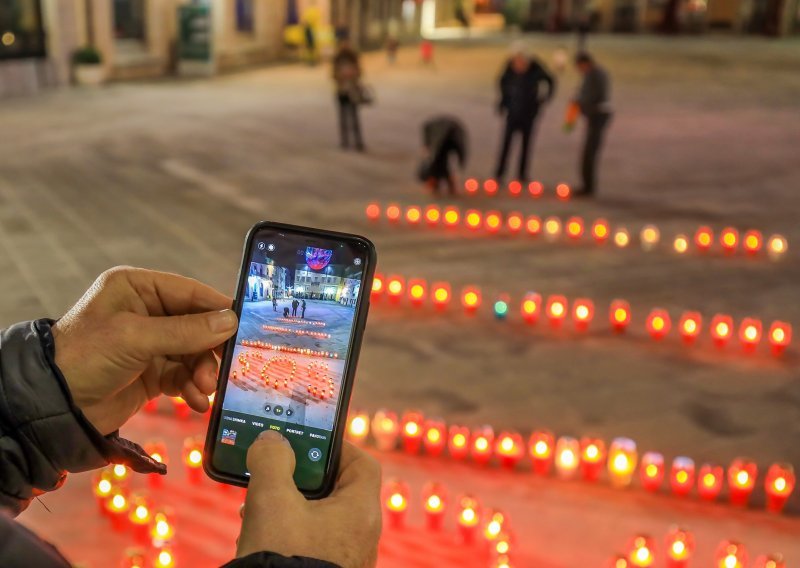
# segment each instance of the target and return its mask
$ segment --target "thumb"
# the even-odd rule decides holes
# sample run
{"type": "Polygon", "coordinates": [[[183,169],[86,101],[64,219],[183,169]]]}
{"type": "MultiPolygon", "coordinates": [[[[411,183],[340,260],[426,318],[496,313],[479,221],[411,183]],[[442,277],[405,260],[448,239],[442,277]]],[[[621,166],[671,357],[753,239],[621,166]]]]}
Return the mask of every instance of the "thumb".
{"type": "Polygon", "coordinates": [[[185,355],[197,353],[216,347],[233,335],[239,324],[236,315],[230,308],[225,310],[195,314],[157,317],[151,316],[141,318],[137,325],[133,341],[151,356],[162,355],[185,355]]]}
{"type": "Polygon", "coordinates": [[[248,502],[251,494],[259,503],[259,508],[274,506],[274,501],[297,496],[301,496],[296,487],[293,477],[295,466],[295,454],[288,441],[279,433],[273,430],[264,430],[250,447],[247,456],[247,467],[250,473],[250,481],[248,489],[248,502]]]}

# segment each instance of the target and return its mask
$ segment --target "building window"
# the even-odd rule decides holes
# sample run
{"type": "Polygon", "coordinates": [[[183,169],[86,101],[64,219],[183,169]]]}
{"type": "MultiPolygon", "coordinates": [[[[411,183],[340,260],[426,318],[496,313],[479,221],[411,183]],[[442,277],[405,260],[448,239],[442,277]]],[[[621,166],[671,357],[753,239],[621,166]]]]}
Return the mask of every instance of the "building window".
{"type": "Polygon", "coordinates": [[[254,31],[254,0],[236,0],[236,30],[240,32],[245,32],[250,33],[254,31]]]}
{"type": "Polygon", "coordinates": [[[115,35],[116,39],[127,40],[138,40],[143,41],[145,38],[145,0],[114,0],[113,7],[113,19],[115,35]]]}
{"type": "Polygon", "coordinates": [[[42,23],[40,0],[2,0],[0,4],[0,59],[42,57],[46,56],[44,31],[42,23]]]}

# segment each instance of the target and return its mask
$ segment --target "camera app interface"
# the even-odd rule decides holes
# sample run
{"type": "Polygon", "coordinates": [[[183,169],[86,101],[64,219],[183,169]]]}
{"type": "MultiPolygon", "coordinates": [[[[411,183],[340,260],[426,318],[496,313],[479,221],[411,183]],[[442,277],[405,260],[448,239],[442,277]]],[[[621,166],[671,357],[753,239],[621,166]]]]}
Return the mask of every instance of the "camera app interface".
{"type": "Polygon", "coordinates": [[[310,490],[319,488],[324,477],[353,328],[366,254],[349,244],[277,232],[261,232],[254,238],[246,276],[239,292],[244,301],[228,378],[214,456],[214,466],[221,471],[246,476],[246,451],[259,433],[267,428],[278,431],[290,441],[296,455],[295,481],[300,488],[310,490]]]}

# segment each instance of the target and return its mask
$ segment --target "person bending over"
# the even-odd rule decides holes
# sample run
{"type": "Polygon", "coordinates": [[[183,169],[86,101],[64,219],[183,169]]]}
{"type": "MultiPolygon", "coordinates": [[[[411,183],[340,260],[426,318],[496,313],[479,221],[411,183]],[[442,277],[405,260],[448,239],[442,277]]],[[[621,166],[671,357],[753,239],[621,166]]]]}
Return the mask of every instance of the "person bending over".
{"type": "MultiPolygon", "coordinates": [[[[166,473],[166,466],[151,459],[140,446],[119,436],[119,428],[148,401],[162,394],[183,397],[193,410],[204,413],[209,407],[208,395],[215,391],[218,368],[214,350],[235,333],[238,324],[230,298],[197,281],[171,274],[121,267],[104,272],[72,309],[58,321],[44,319],[16,324],[0,332],[0,512],[0,567],[68,568],[70,564],[59,551],[13,520],[37,495],[60,488],[69,472],[81,472],[120,462],[140,473],[166,473]]],[[[307,501],[293,484],[294,454],[286,440],[278,433],[263,433],[248,451],[247,464],[251,477],[235,559],[225,565],[232,568],[262,567],[283,568],[374,567],[380,530],[380,466],[371,456],[351,445],[345,445],[336,486],[330,497],[314,502],[307,501]]]]}

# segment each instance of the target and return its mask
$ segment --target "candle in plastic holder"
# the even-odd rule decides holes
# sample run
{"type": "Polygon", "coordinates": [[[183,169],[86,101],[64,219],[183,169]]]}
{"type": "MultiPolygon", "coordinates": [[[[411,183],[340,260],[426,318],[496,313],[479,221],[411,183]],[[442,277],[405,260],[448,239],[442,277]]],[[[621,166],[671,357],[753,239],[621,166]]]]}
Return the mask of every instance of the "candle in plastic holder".
{"type": "Polygon", "coordinates": [[[767,510],[774,513],[780,513],[794,490],[796,482],[796,478],[793,466],[787,463],[778,463],[771,465],[767,472],[765,480],[765,490],[767,494],[767,510]]]}
{"type": "Polygon", "coordinates": [[[570,479],[576,476],[580,463],[580,446],[578,441],[574,438],[566,436],[561,436],[557,442],[555,452],[555,466],[559,477],[563,479],[570,479]]]}
{"type": "Polygon", "coordinates": [[[587,438],[585,437],[581,439],[581,470],[583,478],[587,481],[593,482],[598,480],[604,467],[606,455],[606,447],[604,441],[598,438],[587,438]]]}
{"type": "Polygon", "coordinates": [[[439,419],[430,419],[425,421],[424,426],[423,444],[427,455],[434,456],[440,456],[443,452],[447,443],[447,433],[446,426],[443,420],[439,419]]]}
{"type": "Polygon", "coordinates": [[[687,496],[691,491],[694,486],[695,478],[695,463],[691,458],[680,456],[673,460],[671,469],[670,482],[673,494],[677,496],[687,496]]]}
{"type": "Polygon", "coordinates": [[[201,437],[189,437],[184,440],[183,453],[183,458],[186,471],[189,482],[196,485],[201,483],[203,475],[202,465],[203,457],[203,442],[201,437]]]}
{"type": "Polygon", "coordinates": [[[752,461],[742,458],[738,458],[729,466],[728,471],[729,499],[732,504],[739,506],[746,506],[755,486],[757,475],[757,465],[752,461]]]}
{"type": "Polygon", "coordinates": [[[522,437],[517,432],[503,432],[498,436],[495,447],[495,452],[498,457],[501,464],[504,468],[513,470],[522,458],[524,453],[524,447],[522,437]]]}
{"type": "Polygon", "coordinates": [[[409,495],[409,490],[408,485],[404,482],[396,480],[390,480],[383,486],[383,498],[384,510],[388,519],[390,527],[397,529],[404,526],[407,514],[409,495]]]}
{"type": "Polygon", "coordinates": [[[150,526],[150,537],[152,545],[158,548],[168,544],[174,538],[175,530],[172,511],[168,509],[161,509],[155,511],[152,515],[152,520],[150,526]]]}
{"type": "Polygon", "coordinates": [[[366,412],[358,411],[354,411],[349,414],[346,435],[347,440],[358,446],[362,446],[367,438],[369,433],[369,416],[366,412]]]}
{"type": "Polygon", "coordinates": [[[447,503],[447,489],[440,483],[431,482],[424,487],[422,492],[423,500],[423,508],[425,513],[426,525],[429,530],[436,531],[441,530],[446,509],[447,503]]]}
{"type": "Polygon", "coordinates": [[[475,542],[479,528],[480,520],[480,508],[478,500],[474,497],[470,495],[461,495],[457,502],[457,519],[458,533],[462,542],[469,544],[475,542]]]}
{"type": "Polygon", "coordinates": [[[487,425],[475,430],[472,435],[472,440],[470,452],[470,456],[474,462],[480,465],[487,465],[491,459],[494,440],[494,433],[492,427],[487,425]]]}
{"type": "Polygon", "coordinates": [[[553,433],[547,430],[541,430],[531,433],[528,444],[529,454],[531,458],[533,470],[536,474],[544,476],[548,475],[552,467],[554,459],[555,442],[553,433]]]}
{"type": "Polygon", "coordinates": [[[673,527],[667,535],[666,540],[666,561],[667,568],[687,568],[695,548],[695,540],[692,533],[679,527],[673,527]]]}
{"type": "Polygon", "coordinates": [[[714,464],[703,464],[700,469],[697,481],[698,494],[702,500],[711,502],[716,500],[719,496],[722,490],[724,481],[724,471],[722,467],[714,464]]]}
{"type": "MultiPolygon", "coordinates": [[[[143,448],[148,455],[155,461],[159,463],[168,464],[167,450],[166,446],[162,440],[152,440],[145,443],[143,448]]],[[[158,473],[149,473],[147,476],[147,484],[152,489],[156,489],[163,486],[163,476],[158,473]]]]}
{"type": "Polygon", "coordinates": [[[396,449],[398,435],[400,430],[399,422],[396,414],[391,411],[380,409],[374,415],[372,421],[372,434],[377,448],[382,451],[390,451],[396,449]]]}
{"type": "Polygon", "coordinates": [[[448,442],[448,452],[451,458],[459,460],[464,460],[469,455],[470,439],[471,434],[468,427],[453,425],[449,427],[448,442]]]}
{"type": "Polygon", "coordinates": [[[130,506],[128,515],[128,519],[132,527],[134,538],[137,544],[144,546],[150,543],[150,526],[152,518],[151,503],[143,494],[133,494],[130,498],[130,506]]]}
{"type": "Polygon", "coordinates": [[[99,512],[103,515],[107,515],[106,502],[111,495],[114,487],[109,470],[101,470],[93,475],[93,490],[98,506],[99,512]]]}
{"type": "Polygon", "coordinates": [[[608,471],[611,483],[615,487],[621,488],[629,486],[638,461],[638,457],[636,445],[634,441],[628,438],[616,438],[612,442],[609,448],[608,459],[608,471]]]}
{"type": "Polygon", "coordinates": [[[650,492],[657,492],[661,487],[665,475],[664,468],[664,458],[661,453],[649,451],[643,454],[640,466],[640,482],[644,489],[650,492]]]}
{"type": "Polygon", "coordinates": [[[130,508],[130,504],[127,493],[123,488],[118,487],[114,487],[105,504],[108,515],[111,522],[112,529],[117,532],[123,532],[128,525],[128,513],[130,508]]]}
{"type": "Polygon", "coordinates": [[[403,416],[401,433],[403,448],[406,453],[413,455],[418,454],[422,445],[423,433],[423,427],[424,417],[422,413],[417,411],[407,411],[403,416]]]}

